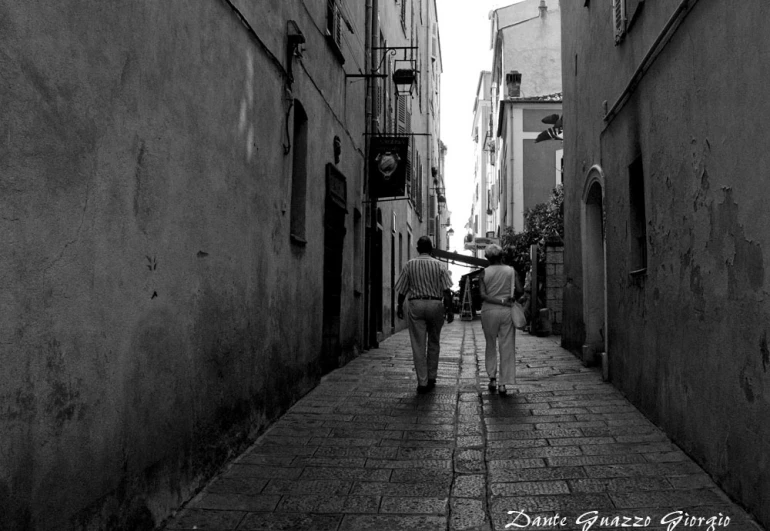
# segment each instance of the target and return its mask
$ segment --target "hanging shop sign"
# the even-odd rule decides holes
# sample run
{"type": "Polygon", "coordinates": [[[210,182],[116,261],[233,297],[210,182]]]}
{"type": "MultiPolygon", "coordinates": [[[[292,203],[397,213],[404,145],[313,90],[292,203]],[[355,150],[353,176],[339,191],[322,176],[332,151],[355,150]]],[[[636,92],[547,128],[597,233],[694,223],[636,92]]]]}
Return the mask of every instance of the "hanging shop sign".
{"type": "Polygon", "coordinates": [[[406,192],[406,186],[409,144],[410,136],[378,136],[371,139],[370,156],[370,173],[372,177],[373,191],[377,197],[395,197],[404,196],[406,192]]]}

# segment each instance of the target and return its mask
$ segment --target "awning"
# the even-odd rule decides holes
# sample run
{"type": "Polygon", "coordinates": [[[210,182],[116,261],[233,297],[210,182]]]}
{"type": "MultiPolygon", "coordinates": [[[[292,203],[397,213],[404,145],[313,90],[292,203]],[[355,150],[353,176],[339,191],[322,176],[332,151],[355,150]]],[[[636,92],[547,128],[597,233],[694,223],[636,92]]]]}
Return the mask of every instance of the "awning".
{"type": "Polygon", "coordinates": [[[470,266],[481,267],[485,267],[489,265],[488,260],[471,256],[446,251],[438,249],[434,249],[432,254],[437,259],[449,262],[458,262],[470,266]]]}

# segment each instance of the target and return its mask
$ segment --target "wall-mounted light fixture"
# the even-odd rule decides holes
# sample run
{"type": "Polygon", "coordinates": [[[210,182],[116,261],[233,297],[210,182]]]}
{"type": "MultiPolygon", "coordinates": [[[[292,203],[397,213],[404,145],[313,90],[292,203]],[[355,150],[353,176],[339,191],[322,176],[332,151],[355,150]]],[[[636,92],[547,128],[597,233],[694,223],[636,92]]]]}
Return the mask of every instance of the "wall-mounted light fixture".
{"type": "Polygon", "coordinates": [[[292,70],[292,61],[294,57],[298,58],[302,57],[302,50],[301,45],[307,41],[294,20],[287,20],[287,38],[288,42],[287,51],[287,68],[289,76],[290,84],[294,81],[292,70]]]}
{"type": "Polygon", "coordinates": [[[392,77],[395,87],[396,93],[398,96],[411,94],[416,78],[416,72],[414,62],[413,60],[397,60],[395,63],[395,69],[392,77]]]}
{"type": "Polygon", "coordinates": [[[413,56],[413,52],[418,47],[374,47],[371,49],[384,51],[378,67],[372,69],[372,72],[368,74],[346,74],[346,78],[386,78],[388,75],[379,73],[384,63],[385,59],[388,55],[396,55],[399,50],[403,51],[403,59],[396,59],[394,66],[394,71],[392,75],[392,79],[394,83],[397,95],[407,95],[411,94],[417,76],[416,61],[413,56]]]}
{"type": "Polygon", "coordinates": [[[435,192],[436,198],[440,210],[441,205],[446,206],[446,199],[444,194],[445,192],[445,188],[439,186],[439,181],[437,177],[438,173],[438,169],[436,167],[432,167],[431,172],[433,176],[433,186],[432,190],[435,192]]]}

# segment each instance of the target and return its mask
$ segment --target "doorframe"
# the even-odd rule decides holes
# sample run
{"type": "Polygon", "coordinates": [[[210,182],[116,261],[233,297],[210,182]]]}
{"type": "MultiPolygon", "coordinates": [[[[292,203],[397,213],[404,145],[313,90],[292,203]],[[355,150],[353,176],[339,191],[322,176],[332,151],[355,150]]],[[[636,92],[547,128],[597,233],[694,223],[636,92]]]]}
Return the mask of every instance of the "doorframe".
{"type": "MultiPolygon", "coordinates": [[[[581,225],[583,288],[583,321],[586,328],[586,340],[582,350],[583,360],[586,364],[598,363],[601,352],[605,353],[602,359],[609,360],[608,326],[607,236],[606,229],[606,180],[604,172],[600,165],[593,165],[586,174],[581,201],[581,225]],[[596,279],[591,275],[590,266],[595,258],[595,253],[591,252],[590,243],[595,241],[595,226],[589,227],[592,205],[590,198],[594,186],[599,186],[601,193],[601,218],[600,223],[602,252],[601,281],[597,283],[596,279]],[[601,301],[603,309],[600,319],[601,324],[598,330],[588,330],[589,322],[594,323],[597,316],[592,303],[597,299],[589,299],[593,290],[597,287],[598,283],[603,291],[601,301]],[[601,341],[597,340],[597,333],[601,337],[601,341]]],[[[603,367],[606,373],[607,367],[603,367]]]]}

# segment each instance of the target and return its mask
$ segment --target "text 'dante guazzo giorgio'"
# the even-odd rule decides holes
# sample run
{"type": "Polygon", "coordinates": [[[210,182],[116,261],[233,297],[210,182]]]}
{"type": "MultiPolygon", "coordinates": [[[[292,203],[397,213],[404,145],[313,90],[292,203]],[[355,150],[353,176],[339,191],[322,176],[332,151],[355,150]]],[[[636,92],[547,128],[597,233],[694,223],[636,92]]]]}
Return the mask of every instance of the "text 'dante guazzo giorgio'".
{"type": "Polygon", "coordinates": [[[719,528],[725,528],[729,526],[731,519],[720,512],[716,515],[693,515],[683,511],[672,511],[659,518],[646,515],[603,515],[596,511],[589,511],[574,517],[561,516],[557,513],[551,516],[532,516],[523,511],[508,511],[509,517],[505,526],[506,529],[521,529],[542,530],[577,527],[582,531],[605,528],[611,529],[622,528],[656,528],[665,527],[666,531],[674,531],[678,529],[698,529],[702,531],[715,531],[719,528]]]}

